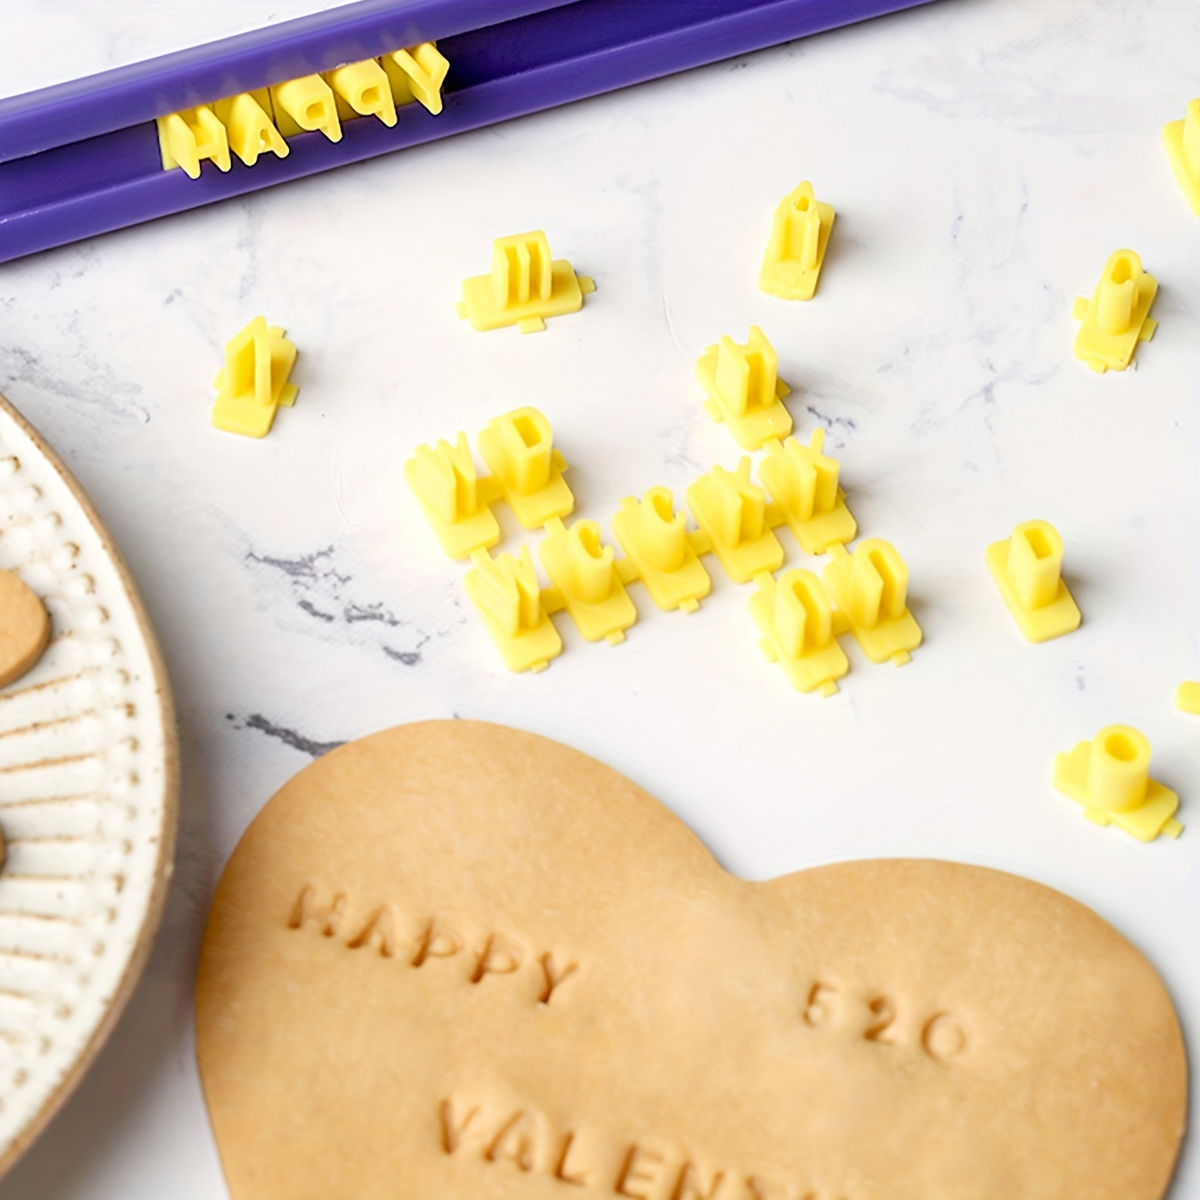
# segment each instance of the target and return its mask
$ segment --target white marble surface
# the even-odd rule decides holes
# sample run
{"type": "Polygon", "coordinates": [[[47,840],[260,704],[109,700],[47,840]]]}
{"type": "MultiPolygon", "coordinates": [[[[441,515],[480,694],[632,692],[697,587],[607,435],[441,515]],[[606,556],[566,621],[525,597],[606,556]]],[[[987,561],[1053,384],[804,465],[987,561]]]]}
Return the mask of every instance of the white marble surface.
{"type": "MultiPolygon", "coordinates": [[[[1200,399],[1200,227],[1169,172],[1159,132],[1200,90],[1200,8],[1194,5],[948,1],[0,267],[0,388],[56,446],[89,491],[132,565],[166,648],[183,728],[185,788],[179,868],[160,943],[127,1015],[76,1097],[0,1189],[1,1200],[219,1200],[225,1193],[193,1065],[190,992],[199,935],[213,883],[244,826],[271,793],[323,747],[396,722],[454,714],[511,722],[574,744],[624,770],[678,812],[734,871],[757,878],[851,856],[923,854],[983,862],[1049,882],[1097,909],[1140,945],[1164,974],[1194,1044],[1200,1009],[1200,722],[1172,710],[1175,683],[1200,674],[1197,632],[1197,403],[1200,399]],[[755,322],[775,341],[801,434],[825,423],[862,533],[893,539],[911,566],[913,603],[928,641],[903,671],[853,660],[841,692],[829,701],[799,696],[759,657],[744,590],[720,579],[699,615],[659,614],[638,596],[642,619],[620,647],[586,645],[562,622],[567,653],[538,678],[506,674],[462,597],[462,569],[440,556],[400,478],[410,448],[528,402],[543,408],[570,463],[582,514],[607,520],[623,496],[662,482],[679,491],[706,467],[738,459],[730,434],[703,415],[691,368],[706,344],[755,322]],[[1145,846],[1090,825],[1048,783],[1053,754],[1116,720],[1136,724],[1152,739],[1155,775],[1183,794],[1184,838],[1145,846]],[[486,268],[492,236],[536,226],[599,287],[584,311],[535,336],[475,333],[453,315],[459,280],[486,268]],[[226,338],[261,311],[300,345],[299,400],[262,444],[219,434],[209,426],[210,385],[226,338]],[[983,564],[984,545],[1037,515],[1061,529],[1084,628],[1039,648],[1019,639],[983,564]],[[1071,298],[1091,291],[1109,252],[1129,245],[1160,280],[1158,336],[1138,351],[1137,370],[1098,377],[1072,358],[1071,298]],[[773,205],[803,177],[839,210],[818,300],[790,307],[754,288],[773,205]]],[[[0,89],[11,93],[317,8],[303,0],[241,0],[171,12],[104,0],[5,0],[0,89]]],[[[1172,1198],[1200,1195],[1196,1117],[1172,1198]]]]}

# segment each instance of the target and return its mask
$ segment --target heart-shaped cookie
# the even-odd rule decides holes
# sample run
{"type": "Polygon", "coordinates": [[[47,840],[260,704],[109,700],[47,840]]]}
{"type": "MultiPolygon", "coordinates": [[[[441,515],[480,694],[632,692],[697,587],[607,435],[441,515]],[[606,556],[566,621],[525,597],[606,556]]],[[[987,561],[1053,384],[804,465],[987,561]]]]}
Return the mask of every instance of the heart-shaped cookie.
{"type": "Polygon", "coordinates": [[[620,774],[564,746],[507,728],[457,721],[404,726],[341,747],[300,772],[262,810],[230,860],[213,902],[197,986],[198,1057],[211,1118],[234,1200],[589,1200],[1158,1200],[1167,1187],[1185,1124],[1186,1068],[1179,1023],[1162,983],[1141,953],[1091,911],[1049,888],[993,870],[938,861],[878,860],[829,865],[759,884],[730,877],[674,816],[620,774]]]}
{"type": "Polygon", "coordinates": [[[51,633],[49,617],[42,602],[18,576],[9,571],[0,570],[0,687],[6,686],[29,671],[43,654],[51,633]]]}

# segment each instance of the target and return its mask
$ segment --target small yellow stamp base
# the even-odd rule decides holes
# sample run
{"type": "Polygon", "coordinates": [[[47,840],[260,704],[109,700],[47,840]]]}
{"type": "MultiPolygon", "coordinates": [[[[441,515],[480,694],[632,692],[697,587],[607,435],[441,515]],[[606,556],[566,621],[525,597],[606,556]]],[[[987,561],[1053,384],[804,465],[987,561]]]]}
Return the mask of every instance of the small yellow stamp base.
{"type": "Polygon", "coordinates": [[[764,492],[749,481],[750,460],[743,457],[735,473],[716,466],[686,489],[686,502],[707,543],[730,578],[737,583],[748,582],[762,572],[773,572],[781,566],[785,556],[784,549],[768,523],[764,492]]]}
{"type": "Polygon", "coordinates": [[[458,316],[468,319],[475,330],[485,331],[516,325],[522,334],[544,330],[546,319],[579,311],[583,305],[583,296],[595,290],[594,280],[577,274],[567,260],[551,260],[547,237],[541,230],[497,239],[493,242],[493,264],[490,273],[466,279],[462,286],[462,298],[457,307],[458,316]]]}
{"type": "Polygon", "coordinates": [[[627,557],[627,567],[621,574],[626,584],[636,578],[644,584],[654,604],[662,611],[695,611],[711,589],[711,579],[689,539],[683,514],[674,511],[671,493],[667,488],[651,488],[641,502],[632,497],[626,497],[612,520],[613,532],[627,557]]]}
{"type": "MultiPolygon", "coordinates": [[[[1044,605],[1034,608],[1023,604],[1009,568],[1013,537],[989,544],[986,553],[986,560],[1006,606],[1016,621],[1023,636],[1032,643],[1041,643],[1077,630],[1081,623],[1081,613],[1060,574],[1052,599],[1044,605]]],[[[1018,530],[1014,537],[1022,536],[1018,530]]]]}
{"type": "Polygon", "coordinates": [[[1163,141],[1175,175],[1193,211],[1200,216],[1200,99],[1194,99],[1189,102],[1184,119],[1167,123],[1163,131],[1163,141]]]}
{"type": "Polygon", "coordinates": [[[278,407],[294,405],[299,389],[287,380],[297,357],[296,347],[286,339],[282,328],[269,326],[261,315],[252,321],[226,346],[224,367],[213,383],[219,394],[212,410],[212,425],[223,431],[258,438],[270,432],[278,407]]]}
{"type": "Polygon", "coordinates": [[[1175,703],[1178,710],[1194,715],[1200,715],[1200,682],[1190,681],[1184,681],[1178,685],[1175,695],[1175,703]]]}
{"type": "Polygon", "coordinates": [[[471,557],[476,566],[465,576],[464,585],[468,596],[479,613],[506,666],[510,671],[538,673],[563,651],[562,641],[543,603],[529,549],[522,546],[518,558],[504,553],[493,560],[486,550],[477,550],[471,557]]]}
{"type": "Polygon", "coordinates": [[[574,509],[574,496],[564,478],[567,462],[560,452],[552,446],[552,433],[548,422],[538,410],[526,406],[494,419],[477,436],[477,445],[484,460],[521,525],[527,529],[540,528],[553,519],[567,516],[574,509]]]}
{"type": "Polygon", "coordinates": [[[491,277],[487,275],[470,278],[463,283],[463,298],[457,307],[458,315],[467,319],[475,330],[484,331],[514,325],[523,333],[544,331],[546,319],[579,311],[583,304],[583,296],[595,290],[594,280],[577,274],[568,260],[556,260],[551,265],[552,291],[548,299],[532,299],[523,304],[503,307],[496,302],[491,289],[491,277]]]}
{"type": "Polygon", "coordinates": [[[761,291],[785,300],[811,300],[815,293],[835,218],[835,209],[830,205],[816,200],[810,183],[805,181],[780,202],[774,215],[771,234],[757,284],[761,291]]]}
{"type": "Polygon", "coordinates": [[[840,623],[852,634],[870,661],[878,664],[889,660],[899,667],[911,661],[911,651],[922,645],[923,633],[906,604],[908,571],[894,547],[881,539],[868,539],[859,544],[852,553],[839,544],[829,548],[833,560],[825,567],[822,577],[837,606],[840,623]]]}
{"type": "Polygon", "coordinates": [[[1150,842],[1160,835],[1178,839],[1183,830],[1182,824],[1173,817],[1179,806],[1178,794],[1156,781],[1147,779],[1143,799],[1136,807],[1121,812],[1097,806],[1089,783],[1096,742],[1082,741],[1071,750],[1058,755],[1054,764],[1053,783],[1056,788],[1082,806],[1086,818],[1103,827],[1111,824],[1142,842],[1150,842]]]}
{"type": "Polygon", "coordinates": [[[1076,298],[1073,308],[1073,318],[1081,322],[1074,344],[1074,354],[1095,371],[1124,370],[1130,365],[1137,345],[1152,338],[1158,324],[1148,315],[1157,292],[1157,280],[1142,270],[1140,257],[1130,250],[1119,250],[1109,257],[1100,281],[1091,299],[1076,298]]]}
{"type": "Polygon", "coordinates": [[[763,637],[759,645],[768,661],[778,663],[795,689],[803,693],[817,691],[827,697],[837,692],[837,681],[849,671],[849,660],[835,638],[832,605],[819,579],[810,571],[798,569],[786,572],[777,580],[767,572],[756,578],[758,589],[750,599],[751,614],[763,637]]]}
{"type": "Polygon", "coordinates": [[[776,441],[766,443],[767,454],[758,464],[758,475],[771,499],[780,509],[789,528],[806,554],[817,555],[826,552],[830,546],[851,542],[857,531],[857,523],[847,506],[844,492],[838,485],[839,463],[823,453],[825,432],[819,428],[813,431],[808,447],[793,437],[781,444],[776,441]]]}
{"type": "Polygon", "coordinates": [[[546,536],[539,546],[539,557],[553,586],[542,593],[544,606],[550,614],[564,607],[585,639],[592,642],[605,640],[614,645],[624,640],[625,630],[637,622],[637,611],[617,573],[611,546],[601,546],[598,526],[593,521],[578,521],[569,530],[557,518],[548,523],[546,536]]]}
{"type": "Polygon", "coordinates": [[[789,386],[777,377],[777,353],[760,328],[752,325],[746,344],[738,344],[727,336],[705,350],[696,363],[696,375],[706,393],[705,410],[716,421],[725,423],[741,447],[751,451],[760,450],[769,440],[786,438],[792,431],[792,418],[781,401],[791,392],[789,386]]]}
{"type": "Polygon", "coordinates": [[[489,506],[502,496],[502,489],[494,476],[477,476],[465,434],[459,433],[454,446],[440,439],[435,446],[421,445],[404,466],[405,478],[418,500],[445,553],[454,560],[468,558],[475,550],[492,548],[500,539],[500,527],[489,506]]]}

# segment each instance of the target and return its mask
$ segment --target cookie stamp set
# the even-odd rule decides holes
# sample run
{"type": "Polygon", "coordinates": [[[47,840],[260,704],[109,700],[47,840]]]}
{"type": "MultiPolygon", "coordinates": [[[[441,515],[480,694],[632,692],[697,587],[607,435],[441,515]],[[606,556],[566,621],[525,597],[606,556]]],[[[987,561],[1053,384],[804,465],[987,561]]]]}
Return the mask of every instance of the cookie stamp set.
{"type": "MultiPolygon", "coordinates": [[[[331,745],[262,804],[218,877],[205,924],[195,983],[195,1057],[211,1131],[231,1200],[1067,1200],[1165,1200],[1187,1128],[1188,1069],[1181,1017],[1150,958],[1091,908],[1022,874],[936,858],[877,854],[751,882],[729,872],[666,805],[610,765],[520,727],[535,720],[513,700],[504,723],[418,719],[331,745]]],[[[921,2],[854,0],[837,13],[815,0],[713,0],[703,5],[623,5],[604,0],[366,0],[305,19],[0,103],[0,262],[921,2]]],[[[175,717],[157,641],[118,550],[65,465],[6,402],[0,402],[0,1171],[19,1157],[60,1107],[115,1023],[148,956],[171,879],[179,785],[175,717]]],[[[493,417],[471,444],[464,432],[394,459],[410,505],[445,554],[462,564],[463,607],[512,673],[542,673],[573,637],[617,647],[640,618],[627,589],[676,620],[724,589],[740,597],[749,631],[796,706],[837,693],[855,655],[902,667],[934,632],[893,543],[860,536],[824,426],[797,440],[775,345],[752,323],[743,343],[724,335],[694,362],[693,402],[746,452],[734,470],[712,465],[675,497],[664,484],[629,490],[609,524],[573,517],[582,456],[564,456],[542,411],[528,404],[493,417]],[[544,583],[528,544],[496,550],[517,529],[533,534],[544,583]]],[[[446,319],[514,340],[589,319],[595,287],[537,231],[496,238],[489,270],[466,279],[446,319]]],[[[1150,742],[1132,726],[1111,725],[1057,758],[1052,781],[1094,823],[1170,851],[1184,830],[1176,792],[1150,776],[1150,742]]],[[[213,386],[212,425],[250,453],[310,418],[288,329],[258,315],[229,341],[213,386]]],[[[1021,636],[1035,645],[1073,634],[1086,619],[1088,592],[1064,571],[1064,537],[1041,519],[1024,521],[978,557],[1021,636]]],[[[752,264],[761,292],[786,303],[814,301],[849,221],[805,180],[778,201],[752,264]]],[[[1075,301],[1075,355],[1097,373],[1125,371],[1158,327],[1149,314],[1159,286],[1132,250],[1115,251],[1091,297],[1075,301]]],[[[1200,100],[1165,131],[1168,160],[1190,204],[1200,172],[1200,100]]],[[[793,747],[729,745],[728,754],[788,756],[793,747]]],[[[1178,707],[1200,711],[1196,683],[1181,684],[1178,707]]],[[[458,420],[451,394],[437,399],[451,431],[458,420]]]]}

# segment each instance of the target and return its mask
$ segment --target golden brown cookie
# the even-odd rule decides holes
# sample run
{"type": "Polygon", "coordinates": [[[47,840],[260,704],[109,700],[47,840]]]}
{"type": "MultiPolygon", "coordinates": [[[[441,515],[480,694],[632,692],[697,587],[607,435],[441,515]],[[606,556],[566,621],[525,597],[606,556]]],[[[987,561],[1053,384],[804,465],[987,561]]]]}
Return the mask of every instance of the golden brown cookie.
{"type": "Polygon", "coordinates": [[[44,605],[28,586],[12,572],[0,570],[0,688],[19,678],[32,668],[44,652],[50,636],[50,620],[44,605]]]}
{"type": "Polygon", "coordinates": [[[299,773],[264,807],[229,862],[212,906],[197,986],[198,1056],[211,1118],[234,1200],[558,1200],[576,1196],[676,1200],[1157,1200],[1167,1187],[1184,1127],[1186,1068],[1179,1022],[1157,973],[1131,944],[1087,908],[1041,885],[989,869],[931,860],[876,860],[824,866],[760,884],[730,877],[676,817],[618,773],[566,747],[531,735],[467,721],[402,726],[339,748],[299,773]]]}

